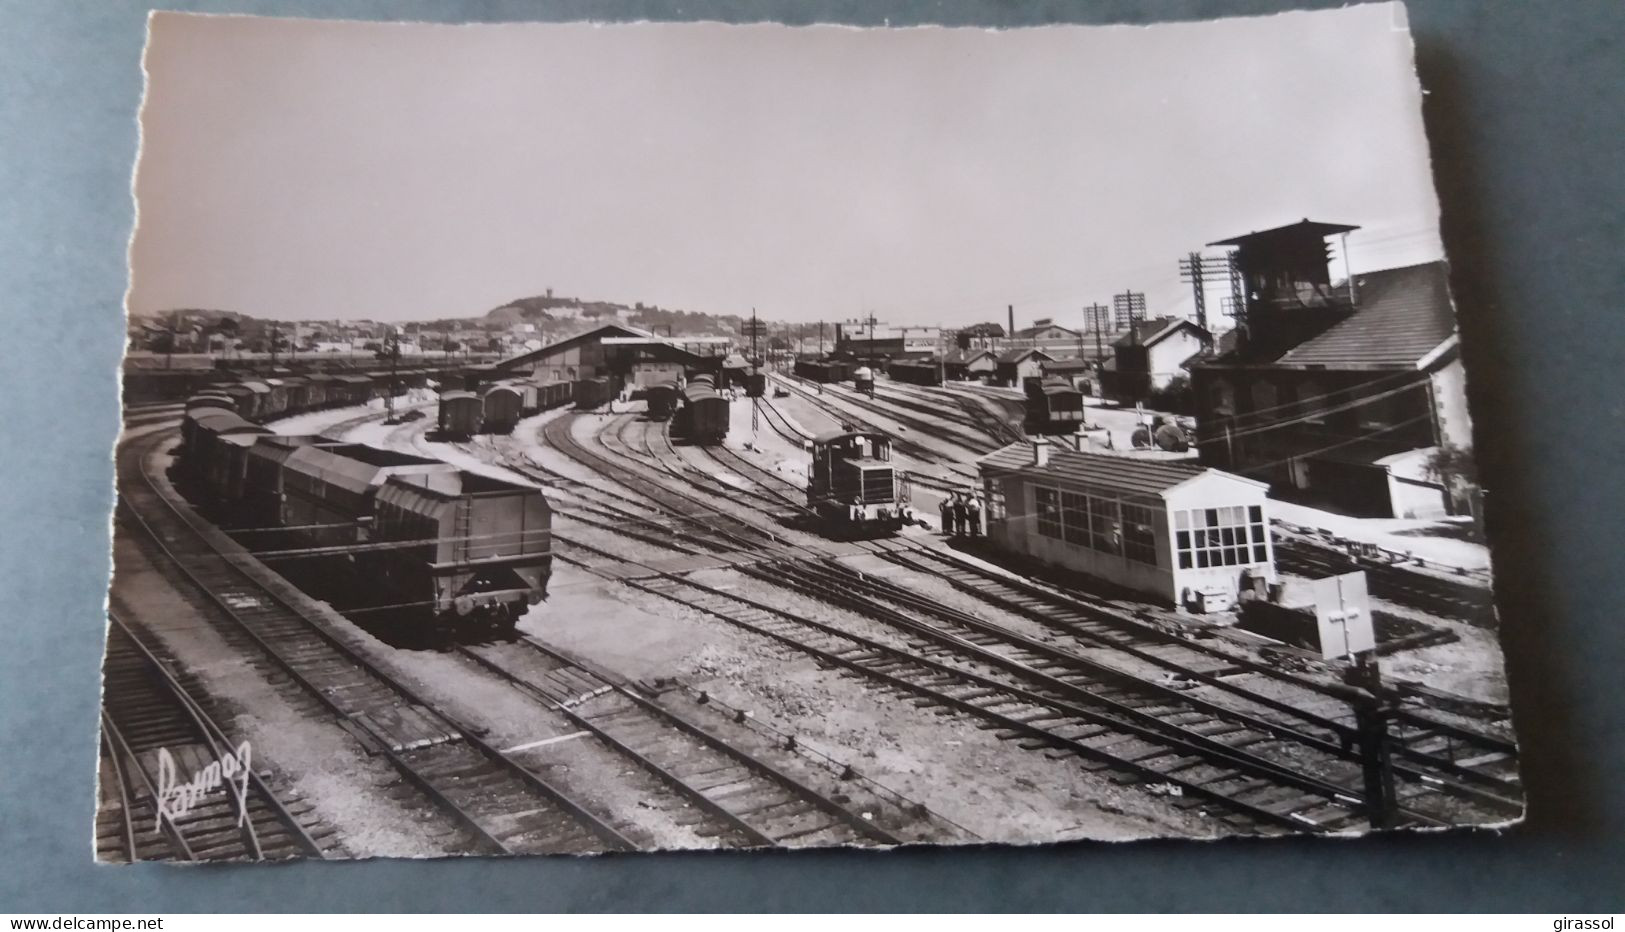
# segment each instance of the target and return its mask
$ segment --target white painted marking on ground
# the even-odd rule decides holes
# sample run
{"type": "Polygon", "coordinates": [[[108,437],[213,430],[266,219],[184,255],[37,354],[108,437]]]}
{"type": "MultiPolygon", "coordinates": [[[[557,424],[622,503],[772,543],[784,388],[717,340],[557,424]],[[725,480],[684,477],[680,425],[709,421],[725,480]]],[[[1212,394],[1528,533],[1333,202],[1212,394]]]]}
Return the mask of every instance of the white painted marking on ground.
{"type": "Polygon", "coordinates": [[[589,731],[584,730],[573,733],[548,738],[503,749],[503,753],[513,753],[545,746],[590,735],[589,731]]]}

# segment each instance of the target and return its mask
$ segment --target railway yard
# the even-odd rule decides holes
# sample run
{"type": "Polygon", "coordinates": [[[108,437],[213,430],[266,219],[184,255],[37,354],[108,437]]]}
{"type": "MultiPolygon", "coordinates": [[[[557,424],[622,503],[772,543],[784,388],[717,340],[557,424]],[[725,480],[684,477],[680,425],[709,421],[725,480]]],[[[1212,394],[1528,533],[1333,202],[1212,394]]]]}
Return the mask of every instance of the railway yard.
{"type": "MultiPolygon", "coordinates": [[[[1199,615],[1061,571],[1020,565],[981,540],[943,535],[936,519],[944,499],[979,486],[978,460],[1022,441],[1022,391],[965,384],[926,387],[877,378],[873,395],[774,371],[759,396],[717,389],[726,406],[719,443],[635,400],[529,408],[507,434],[448,431],[432,390],[413,389],[387,411],[379,398],[256,420],[264,432],[386,451],[400,461],[373,488],[435,495],[456,475],[465,499],[490,483],[546,496],[544,599],[525,604],[494,580],[459,591],[456,613],[492,611],[493,624],[435,637],[398,622],[403,600],[350,598],[318,566],[422,543],[388,536],[382,509],[359,544],[311,546],[250,522],[220,520],[189,476],[181,403],[129,407],[120,447],[96,849],[103,860],[596,853],[679,848],[855,846],[1361,832],[1372,825],[1360,731],[1341,662],[1238,628],[1231,614],[1199,615]],[[832,535],[809,506],[809,453],[833,435],[890,438],[889,464],[906,476],[912,516],[888,535],[832,535]]],[[[1486,571],[1372,557],[1294,509],[1270,528],[1275,566],[1287,588],[1333,574],[1365,569],[1383,666],[1396,826],[1422,829],[1507,823],[1524,809],[1486,571]]],[[[1126,411],[1087,409],[1123,449],[1133,426],[1126,411]]]]}

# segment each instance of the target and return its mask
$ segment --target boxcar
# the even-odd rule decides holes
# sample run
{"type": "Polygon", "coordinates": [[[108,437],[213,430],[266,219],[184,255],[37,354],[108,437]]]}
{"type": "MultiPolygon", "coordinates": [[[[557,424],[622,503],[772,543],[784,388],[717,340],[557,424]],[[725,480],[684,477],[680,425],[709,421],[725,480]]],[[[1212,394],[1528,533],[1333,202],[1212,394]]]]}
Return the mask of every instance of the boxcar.
{"type": "Polygon", "coordinates": [[[250,444],[255,437],[271,433],[267,429],[251,422],[233,412],[216,408],[205,408],[184,415],[182,426],[182,468],[203,488],[206,502],[231,509],[240,495],[246,462],[246,444],[233,442],[231,438],[246,437],[250,444]]]}
{"type": "Polygon", "coordinates": [[[512,630],[527,608],[545,598],[551,567],[551,509],[542,490],[456,470],[391,475],[378,490],[370,537],[374,541],[414,541],[420,545],[364,551],[361,556],[369,578],[379,581],[395,602],[431,605],[437,629],[448,631],[479,623],[512,630]]]}
{"type": "Polygon", "coordinates": [[[189,412],[206,408],[214,408],[236,412],[237,406],[234,399],[222,392],[206,391],[189,396],[184,405],[184,411],[189,412]]]}
{"type": "Polygon", "coordinates": [[[752,367],[743,376],[746,395],[753,398],[764,396],[766,391],[766,374],[758,368],[752,367]]]}
{"type": "Polygon", "coordinates": [[[544,383],[543,394],[545,408],[550,409],[570,403],[574,397],[574,383],[566,380],[560,380],[544,383]]]}
{"type": "Polygon", "coordinates": [[[794,367],[794,373],[801,378],[818,383],[827,383],[844,381],[851,377],[853,366],[849,363],[837,360],[798,360],[794,367]]]}
{"type": "Polygon", "coordinates": [[[608,403],[610,399],[609,380],[604,378],[577,380],[573,386],[574,400],[578,409],[588,410],[600,407],[608,403]]]}
{"type": "Polygon", "coordinates": [[[720,442],[728,431],[730,410],[728,400],[704,384],[691,385],[683,389],[681,404],[676,413],[677,432],[695,444],[712,444],[720,442]]]}
{"type": "Polygon", "coordinates": [[[669,381],[653,385],[646,389],[645,395],[649,420],[666,421],[671,418],[677,399],[677,387],[675,382],[669,381]]]}
{"type": "Polygon", "coordinates": [[[1083,392],[1059,377],[1029,378],[1024,384],[1026,395],[1024,429],[1029,435],[1063,435],[1076,433],[1084,424],[1083,392]]]}
{"type": "Polygon", "coordinates": [[[505,383],[519,393],[520,399],[520,416],[529,416],[536,413],[542,409],[542,399],[541,384],[533,380],[518,380],[505,383]]]}
{"type": "Polygon", "coordinates": [[[374,389],[373,380],[366,375],[348,374],[337,376],[339,383],[344,386],[343,391],[343,405],[361,405],[366,403],[374,396],[374,389]]]}
{"type": "Polygon", "coordinates": [[[462,391],[446,391],[439,396],[437,430],[440,437],[467,439],[479,431],[483,410],[483,400],[471,393],[462,391]]]}
{"type": "Polygon", "coordinates": [[[237,403],[237,411],[242,417],[250,419],[260,419],[266,416],[264,401],[270,394],[269,386],[261,382],[251,381],[244,381],[226,387],[226,391],[237,403]]]}
{"type": "Polygon", "coordinates": [[[941,374],[942,370],[937,361],[913,361],[895,360],[888,365],[888,372],[891,378],[896,381],[915,385],[936,386],[942,384],[941,374]]]}
{"type": "MultiPolygon", "coordinates": [[[[282,527],[282,508],[284,499],[283,464],[299,448],[327,442],[316,436],[282,436],[273,434],[258,437],[256,442],[247,452],[242,493],[238,505],[245,524],[255,528],[282,527]]],[[[256,539],[255,544],[270,542],[256,539]]]]}
{"type": "Polygon", "coordinates": [[[490,386],[484,390],[481,430],[486,433],[503,434],[511,434],[521,414],[523,397],[519,389],[511,385],[503,383],[490,386]]]}

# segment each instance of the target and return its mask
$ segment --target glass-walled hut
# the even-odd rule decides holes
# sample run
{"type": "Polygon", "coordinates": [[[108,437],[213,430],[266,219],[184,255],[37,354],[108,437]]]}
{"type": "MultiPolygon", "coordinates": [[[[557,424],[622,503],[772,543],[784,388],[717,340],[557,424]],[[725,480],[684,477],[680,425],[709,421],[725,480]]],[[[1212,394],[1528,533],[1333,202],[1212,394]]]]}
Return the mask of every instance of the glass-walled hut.
{"type": "Polygon", "coordinates": [[[1012,444],[980,460],[979,469],[987,504],[988,536],[995,545],[1016,556],[1086,574],[1151,596],[1154,600],[1201,610],[1218,610],[1232,606],[1243,588],[1276,579],[1269,529],[1268,485],[1223,471],[1170,462],[1081,452],[1061,443],[1039,438],[1012,444]]]}

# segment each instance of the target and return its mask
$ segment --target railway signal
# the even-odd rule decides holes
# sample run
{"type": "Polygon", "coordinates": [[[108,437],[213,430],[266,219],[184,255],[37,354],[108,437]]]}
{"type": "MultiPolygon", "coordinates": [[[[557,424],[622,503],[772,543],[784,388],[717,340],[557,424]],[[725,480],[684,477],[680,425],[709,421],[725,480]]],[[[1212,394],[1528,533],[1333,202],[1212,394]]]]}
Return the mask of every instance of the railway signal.
{"type": "Polygon", "coordinates": [[[1374,829],[1391,828],[1397,823],[1398,805],[1395,790],[1389,724],[1397,707],[1382,685],[1381,671],[1375,653],[1376,642],[1365,571],[1358,571],[1314,580],[1312,584],[1321,654],[1325,660],[1350,659],[1354,662],[1343,676],[1344,696],[1355,713],[1355,739],[1360,753],[1367,814],[1374,829]]]}

